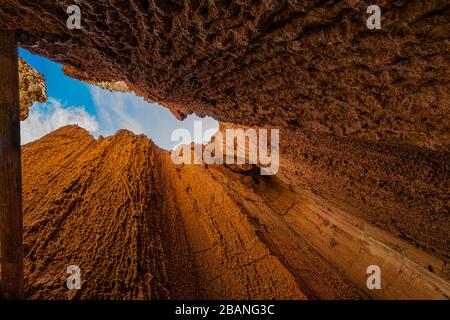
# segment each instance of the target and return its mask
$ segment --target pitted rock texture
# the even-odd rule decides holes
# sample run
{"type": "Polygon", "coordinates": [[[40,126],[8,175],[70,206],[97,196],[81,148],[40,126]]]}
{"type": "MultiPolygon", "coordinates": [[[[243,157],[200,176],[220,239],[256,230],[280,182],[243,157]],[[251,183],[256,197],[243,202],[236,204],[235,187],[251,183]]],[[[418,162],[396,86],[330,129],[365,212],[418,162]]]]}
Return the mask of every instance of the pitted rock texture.
{"type": "Polygon", "coordinates": [[[146,1],[84,1],[80,4],[82,15],[82,30],[69,30],[66,26],[68,1],[42,0],[37,5],[35,0],[3,0],[0,5],[0,29],[19,31],[21,46],[72,67],[92,81],[124,81],[132,86],[131,90],[151,101],[156,101],[168,107],[180,118],[192,112],[212,116],[219,120],[246,125],[272,125],[301,130],[387,142],[413,144],[434,149],[448,149],[450,142],[450,113],[449,54],[450,6],[447,0],[376,1],[382,11],[382,30],[369,30],[366,26],[367,8],[373,1],[268,0],[260,1],[146,1]]]}
{"type": "MultiPolygon", "coordinates": [[[[258,176],[254,171],[219,165],[173,165],[169,152],[158,149],[147,137],[122,130],[114,136],[96,140],[83,129],[69,125],[23,147],[23,191],[25,234],[25,277],[27,297],[31,299],[369,299],[410,299],[414,298],[450,299],[448,259],[425,251],[395,234],[402,227],[394,223],[389,233],[381,228],[387,215],[381,212],[379,221],[369,222],[363,214],[368,208],[354,208],[347,198],[331,194],[334,190],[326,186],[327,179],[345,181],[346,174],[336,169],[333,177],[319,165],[324,159],[297,167],[290,157],[283,160],[281,173],[276,176],[258,176]],[[374,264],[382,267],[383,290],[368,290],[366,285],[367,267],[374,264]],[[82,290],[70,291],[66,289],[67,269],[71,265],[80,266],[82,273],[82,290]],[[310,174],[316,169],[316,178],[310,174]]],[[[436,236],[428,231],[428,216],[423,220],[412,214],[404,218],[401,214],[395,217],[410,234],[442,250],[433,240],[436,236]],[[414,227],[407,225],[409,221],[417,223],[414,227]],[[419,238],[425,232],[430,238],[419,238]]],[[[327,147],[320,152],[344,160],[347,156],[327,147]]],[[[399,177],[388,178],[387,185],[394,188],[399,177]]],[[[362,188],[370,206],[373,200],[371,192],[362,188]]],[[[358,174],[358,162],[347,164],[358,174]]],[[[360,180],[351,183],[357,188],[365,185],[360,180]]],[[[433,231],[442,237],[445,226],[433,231]]]]}
{"type": "Polygon", "coordinates": [[[21,58],[19,58],[19,84],[20,106],[20,120],[23,121],[27,119],[29,114],[29,109],[35,102],[39,102],[43,103],[48,101],[44,76],[37,71],[21,58]]]}
{"type": "Polygon", "coordinates": [[[277,258],[273,256],[265,245],[259,242],[254,228],[234,203],[226,196],[215,199],[213,194],[221,190],[220,185],[211,181],[203,187],[211,193],[202,196],[212,203],[203,203],[201,211],[196,210],[200,200],[190,196],[182,182],[177,181],[177,171],[168,169],[171,165],[168,153],[160,150],[144,136],[137,136],[127,131],[120,131],[113,137],[96,140],[83,129],[72,126],[61,129],[23,148],[23,161],[26,276],[26,289],[28,298],[85,299],[160,299],[174,298],[249,299],[300,299],[305,298],[292,276],[277,258]],[[65,285],[67,277],[66,270],[69,265],[80,266],[83,276],[83,289],[78,291],[68,291],[65,285]]]}
{"type": "Polygon", "coordinates": [[[174,166],[165,152],[156,149],[148,139],[125,132],[104,140],[95,140],[84,131],[70,127],[58,131],[24,148],[24,197],[27,267],[27,293],[30,298],[281,298],[294,299],[389,298],[450,298],[449,287],[450,76],[449,41],[450,6],[447,0],[377,1],[382,10],[382,30],[366,29],[366,8],[372,1],[277,0],[273,1],[82,1],[82,30],[68,30],[66,25],[68,1],[3,0],[0,5],[0,29],[17,31],[20,46],[64,64],[66,73],[80,80],[94,82],[121,82],[148,101],[156,101],[171,109],[180,119],[193,112],[237,125],[281,128],[281,174],[267,178],[256,177],[251,169],[217,166],[174,166]],[[73,296],[64,289],[66,265],[78,263],[87,273],[83,290],[73,296]],[[382,291],[366,289],[367,265],[381,265],[385,282],[382,291]]]}
{"type": "Polygon", "coordinates": [[[113,92],[120,92],[124,93],[126,92],[130,92],[129,86],[123,81],[90,81],[86,74],[81,73],[73,67],[69,66],[63,66],[62,71],[68,76],[85,82],[89,84],[94,85],[113,92]]]}
{"type": "MultiPolygon", "coordinates": [[[[395,146],[348,138],[316,133],[303,133],[299,131],[285,129],[280,131],[280,166],[277,177],[286,177],[290,184],[304,188],[334,204],[338,204],[353,215],[407,241],[413,245],[441,258],[445,261],[449,261],[450,227],[449,219],[450,205],[449,199],[450,181],[450,152],[436,151],[409,145],[399,145],[395,146]]],[[[228,123],[220,123],[220,131],[224,140],[221,154],[225,154],[226,144],[225,138],[227,129],[255,129],[257,134],[260,129],[245,127],[228,123]]],[[[244,150],[246,164],[227,166],[235,171],[248,171],[259,174],[260,170],[248,165],[248,144],[244,150]]],[[[450,272],[447,266],[444,272],[450,272]]]]}
{"type": "Polygon", "coordinates": [[[130,91],[130,90],[125,82],[121,81],[106,81],[96,82],[88,81],[89,84],[97,86],[110,91],[113,92],[120,92],[125,93],[130,91]]]}

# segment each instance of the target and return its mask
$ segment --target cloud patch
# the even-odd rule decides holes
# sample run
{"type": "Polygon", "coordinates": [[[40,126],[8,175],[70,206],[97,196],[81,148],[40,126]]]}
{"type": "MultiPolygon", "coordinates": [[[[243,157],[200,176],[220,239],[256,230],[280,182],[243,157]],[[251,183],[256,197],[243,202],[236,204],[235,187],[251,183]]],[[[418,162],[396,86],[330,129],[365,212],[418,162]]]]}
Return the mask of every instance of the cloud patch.
{"type": "MultiPolygon", "coordinates": [[[[167,150],[173,149],[178,142],[170,140],[173,131],[178,128],[186,128],[193,136],[194,126],[194,121],[202,121],[204,131],[211,129],[218,130],[218,122],[209,117],[202,118],[192,115],[183,121],[177,120],[169,110],[155,103],[149,104],[141,97],[139,97],[132,93],[120,93],[112,92],[93,86],[90,89],[99,126],[99,133],[105,136],[112,135],[120,129],[127,129],[137,134],[144,134],[153,140],[158,146],[167,150]]],[[[194,141],[197,143],[207,143],[210,137],[203,141],[194,141]]]]}
{"type": "MultiPolygon", "coordinates": [[[[92,105],[88,111],[84,106],[68,106],[54,98],[50,98],[48,103],[37,103],[31,108],[28,119],[21,123],[21,143],[25,144],[34,141],[63,126],[75,124],[84,128],[96,137],[114,135],[118,130],[127,129],[137,134],[144,134],[154,141],[158,146],[167,150],[171,150],[177,145],[178,141],[171,141],[172,132],[179,128],[187,129],[194,138],[194,121],[202,121],[203,131],[213,132],[218,130],[218,122],[208,117],[202,119],[193,114],[183,121],[177,120],[169,110],[155,103],[150,104],[132,93],[120,93],[112,92],[93,86],[89,87],[92,99],[92,105]]],[[[207,143],[211,137],[206,137],[206,140],[193,140],[197,143],[207,143]]]]}
{"type": "Polygon", "coordinates": [[[84,107],[78,106],[65,106],[59,101],[50,97],[48,103],[37,103],[31,108],[29,116],[25,121],[21,122],[21,143],[24,144],[34,141],[51,132],[63,126],[76,124],[84,128],[92,133],[96,133],[99,129],[99,125],[96,119],[86,111],[84,107]]]}

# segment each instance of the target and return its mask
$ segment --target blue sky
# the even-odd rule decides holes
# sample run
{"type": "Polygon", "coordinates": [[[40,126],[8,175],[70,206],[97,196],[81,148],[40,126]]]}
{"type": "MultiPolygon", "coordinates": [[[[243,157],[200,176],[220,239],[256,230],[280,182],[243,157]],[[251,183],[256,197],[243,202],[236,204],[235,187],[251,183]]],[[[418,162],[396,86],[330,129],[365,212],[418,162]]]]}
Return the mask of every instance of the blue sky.
{"type": "MultiPolygon", "coordinates": [[[[70,124],[77,124],[91,132],[96,137],[100,135],[107,136],[112,135],[120,129],[127,129],[137,134],[145,134],[155,142],[159,147],[170,150],[177,145],[178,141],[171,141],[171,134],[175,129],[182,128],[189,130],[193,136],[194,128],[194,121],[202,121],[204,130],[218,128],[218,122],[209,117],[202,119],[193,114],[183,121],[177,120],[168,110],[155,103],[149,104],[133,93],[115,93],[75,80],[64,75],[61,70],[62,66],[42,57],[34,55],[23,49],[19,49],[19,55],[45,77],[49,101],[45,103],[35,103],[30,110],[29,118],[21,123],[22,144],[33,141],[58,128],[70,124]]],[[[208,142],[195,139],[197,143],[208,142]]]]}

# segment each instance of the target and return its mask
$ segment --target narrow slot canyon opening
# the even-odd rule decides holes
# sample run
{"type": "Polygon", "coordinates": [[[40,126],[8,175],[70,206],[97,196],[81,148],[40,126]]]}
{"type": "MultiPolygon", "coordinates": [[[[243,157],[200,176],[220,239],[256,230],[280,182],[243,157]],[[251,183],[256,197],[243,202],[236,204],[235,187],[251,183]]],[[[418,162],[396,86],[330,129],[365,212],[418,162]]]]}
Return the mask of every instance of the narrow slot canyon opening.
{"type": "MultiPolygon", "coordinates": [[[[266,298],[272,294],[277,298],[300,299],[358,299],[395,297],[400,291],[406,297],[441,297],[446,295],[448,270],[444,261],[413,246],[384,225],[378,226],[369,214],[367,200],[377,204],[379,194],[364,190],[355,195],[353,188],[367,188],[359,182],[342,183],[365,170],[363,158],[368,145],[361,145],[356,141],[321,135],[304,135],[290,129],[281,130],[281,171],[275,175],[262,176],[258,166],[249,164],[220,164],[193,166],[174,163],[171,157],[180,141],[171,141],[171,134],[178,129],[186,129],[194,139],[182,141],[189,151],[195,149],[191,142],[199,144],[202,150],[228,128],[249,128],[232,124],[220,124],[211,118],[198,118],[194,114],[179,122],[166,108],[145,102],[121,83],[81,81],[70,78],[63,73],[61,65],[20,49],[20,57],[44,77],[46,86],[39,88],[36,74],[24,83],[36,102],[29,110],[23,110],[22,137],[24,156],[25,248],[27,265],[25,277],[28,296],[35,298],[61,297],[75,299],[107,296],[107,292],[98,286],[108,282],[106,274],[95,269],[87,249],[69,256],[64,249],[72,231],[88,221],[91,229],[118,222],[124,225],[125,233],[118,236],[115,227],[96,234],[97,239],[115,236],[104,243],[116,252],[130,251],[139,258],[134,263],[151,258],[153,262],[140,267],[139,276],[111,283],[111,296],[134,298],[239,298],[266,298]],[[43,271],[36,269],[35,262],[50,249],[39,244],[45,238],[55,252],[55,257],[44,265],[45,273],[60,274],[64,264],[82,265],[93,274],[83,291],[47,291],[33,282],[43,276],[43,271]],[[388,288],[380,292],[368,290],[366,286],[367,267],[382,264],[388,288]],[[134,228],[138,230],[130,244],[126,244],[127,232],[134,228]],[[204,281],[203,276],[221,275],[214,282],[204,281]],[[201,266],[203,259],[218,259],[214,264],[201,266]],[[153,277],[162,277],[161,282],[145,281],[150,273],[153,277]],[[162,273],[153,267],[154,262],[168,269],[162,273]],[[235,291],[242,285],[251,286],[251,291],[235,291]],[[154,142],[156,146],[134,134],[143,134],[154,142]],[[348,199],[358,199],[363,206],[356,206],[348,199]],[[236,277],[224,286],[222,278],[236,277]],[[417,280],[413,281],[402,274],[414,274],[417,280]],[[55,241],[48,236],[61,231],[55,241]],[[129,215],[139,219],[130,224],[129,215]],[[182,259],[180,264],[172,264],[173,259],[182,259]],[[36,163],[39,158],[46,159],[47,163],[36,163]],[[243,255],[237,259],[231,257],[236,254],[243,255]],[[269,276],[268,269],[277,270],[269,276]],[[97,194],[101,184],[103,194],[97,194]],[[37,93],[47,96],[48,102],[37,93]],[[351,261],[362,261],[357,266],[351,261]],[[99,210],[95,204],[104,204],[99,210]],[[108,217],[115,212],[113,221],[108,217]],[[341,165],[332,162],[337,158],[341,165]],[[129,136],[124,129],[134,133],[129,136]],[[140,286],[147,288],[133,291],[140,286]],[[69,125],[78,125],[84,130],[69,125]]],[[[126,261],[115,261],[120,272],[129,272],[126,261]]],[[[370,174],[376,177],[385,175],[372,167],[370,174]]],[[[85,227],[77,235],[87,241],[85,227]]],[[[391,151],[377,148],[380,157],[391,151]]],[[[109,261],[110,255],[98,256],[94,258],[109,261]]],[[[55,288],[60,285],[58,281],[50,281],[55,288]]],[[[249,156],[244,149],[243,158],[247,161],[249,156]]]]}
{"type": "Polygon", "coordinates": [[[423,5],[418,1],[391,3],[386,0],[383,9],[383,30],[368,30],[365,2],[281,1],[260,4],[256,2],[110,1],[78,2],[80,25],[68,28],[65,1],[44,1],[40,7],[28,1],[6,0],[0,6],[0,30],[17,33],[21,67],[25,71],[21,89],[22,138],[25,294],[28,299],[240,299],[244,300],[273,299],[450,299],[449,205],[450,153],[448,62],[445,41],[450,7],[440,0],[423,5]],[[177,129],[187,129],[190,138],[183,141],[188,155],[197,145],[203,152],[225,129],[280,129],[279,142],[276,134],[258,148],[277,142],[279,161],[275,173],[263,176],[263,165],[174,163],[173,155],[179,141],[170,139],[177,129]],[[68,274],[75,273],[81,271],[75,288],[68,281],[68,274]],[[201,121],[203,129],[196,132],[195,121],[201,121]],[[377,273],[380,285],[370,281],[377,273]]]}
{"type": "Polygon", "coordinates": [[[121,130],[128,130],[136,134],[144,134],[159,147],[165,150],[172,150],[178,145],[180,141],[172,141],[171,136],[176,129],[184,129],[188,131],[192,140],[184,143],[207,144],[212,136],[219,128],[218,122],[210,117],[201,118],[193,114],[180,121],[167,109],[155,103],[149,103],[134,93],[129,91],[125,83],[111,82],[89,83],[74,79],[64,74],[63,66],[40,56],[32,54],[24,49],[19,49],[19,55],[22,59],[43,76],[44,88],[35,88],[39,84],[26,83],[28,91],[46,90],[47,101],[38,102],[28,108],[26,118],[21,123],[21,131],[22,145],[32,142],[57,129],[67,125],[77,125],[85,129],[97,138],[110,136],[121,130]],[[194,134],[194,123],[200,124],[202,128],[202,134],[194,134]]]}

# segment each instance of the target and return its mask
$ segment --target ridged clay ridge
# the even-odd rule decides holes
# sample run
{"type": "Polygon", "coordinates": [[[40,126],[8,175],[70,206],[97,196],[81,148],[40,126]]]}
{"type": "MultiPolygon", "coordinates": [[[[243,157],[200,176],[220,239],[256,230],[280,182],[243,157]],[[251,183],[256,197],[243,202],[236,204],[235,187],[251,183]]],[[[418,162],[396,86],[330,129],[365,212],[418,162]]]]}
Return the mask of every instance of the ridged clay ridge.
{"type": "MultiPolygon", "coordinates": [[[[319,177],[324,171],[317,164],[308,169],[286,158],[282,163],[281,174],[276,176],[259,176],[258,171],[219,165],[174,165],[168,151],[161,150],[143,135],[138,136],[124,130],[111,137],[95,139],[83,129],[69,125],[23,147],[23,161],[26,275],[26,293],[29,298],[38,299],[352,299],[378,298],[399,299],[425,298],[448,299],[450,293],[448,265],[446,261],[426,252],[391,232],[385,231],[356,210],[343,198],[331,198],[326,187],[326,176],[319,177]],[[373,264],[383,266],[383,290],[369,290],[366,286],[366,267],[373,264]],[[82,269],[82,290],[66,290],[65,283],[67,278],[66,267],[75,264],[82,269]],[[316,169],[315,176],[310,176],[310,169],[316,169]]],[[[334,180],[345,181],[347,175],[336,169],[334,180]]],[[[409,227],[411,232],[424,235],[424,227],[416,224],[416,228],[409,227]]],[[[395,183],[397,176],[392,176],[387,183],[395,183]]],[[[358,159],[352,164],[358,172],[358,159]]],[[[354,145],[356,155],[359,147],[354,145]]]]}

